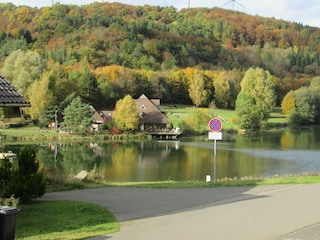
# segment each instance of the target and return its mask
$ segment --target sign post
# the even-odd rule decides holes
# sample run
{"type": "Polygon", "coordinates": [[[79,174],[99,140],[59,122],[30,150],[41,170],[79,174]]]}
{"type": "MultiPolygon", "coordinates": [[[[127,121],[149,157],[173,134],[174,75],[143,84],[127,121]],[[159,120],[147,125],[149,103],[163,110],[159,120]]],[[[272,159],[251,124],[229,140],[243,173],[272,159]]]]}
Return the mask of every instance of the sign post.
{"type": "Polygon", "coordinates": [[[214,140],[214,185],[216,182],[216,140],[222,140],[222,132],[220,132],[222,129],[222,123],[220,119],[218,118],[212,118],[209,122],[209,127],[211,131],[211,132],[208,133],[208,139],[210,140],[214,140]]]}

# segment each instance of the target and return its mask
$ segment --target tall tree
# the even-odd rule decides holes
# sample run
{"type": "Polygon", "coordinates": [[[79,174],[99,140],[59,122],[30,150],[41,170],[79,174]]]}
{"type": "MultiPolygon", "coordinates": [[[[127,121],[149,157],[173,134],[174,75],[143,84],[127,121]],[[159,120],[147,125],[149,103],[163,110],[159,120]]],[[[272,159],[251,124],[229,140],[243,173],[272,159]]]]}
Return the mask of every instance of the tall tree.
{"type": "Polygon", "coordinates": [[[168,95],[172,103],[178,103],[191,104],[191,101],[189,96],[188,85],[188,80],[181,70],[180,71],[173,72],[175,73],[169,75],[168,80],[168,85],[169,83],[168,89],[170,93],[168,95]]]}
{"type": "Polygon", "coordinates": [[[319,114],[318,111],[317,100],[316,96],[310,87],[302,87],[299,89],[294,91],[296,110],[297,113],[300,118],[301,124],[312,124],[316,123],[317,115],[319,114]]]}
{"type": "Polygon", "coordinates": [[[247,70],[241,83],[241,90],[237,98],[236,103],[236,110],[238,117],[238,123],[240,127],[247,129],[255,129],[259,127],[261,121],[267,119],[275,104],[276,99],[273,85],[272,78],[269,72],[259,68],[255,69],[251,68],[247,70]]]}
{"type": "Polygon", "coordinates": [[[260,115],[257,106],[255,105],[255,101],[252,97],[247,95],[243,93],[239,93],[239,94],[236,101],[236,112],[238,116],[237,123],[237,124],[241,129],[256,130],[260,129],[261,122],[260,117],[260,115]]]}
{"type": "Polygon", "coordinates": [[[31,84],[31,86],[27,89],[26,96],[29,100],[31,104],[31,108],[25,108],[26,113],[30,114],[31,119],[37,119],[40,117],[40,113],[53,103],[54,99],[52,91],[49,88],[49,83],[48,74],[44,74],[41,79],[37,80],[31,84]]]}
{"type": "Polygon", "coordinates": [[[288,116],[289,115],[291,111],[295,110],[295,100],[294,91],[289,91],[285,96],[281,104],[282,112],[283,110],[284,115],[288,116]]]}
{"type": "Polygon", "coordinates": [[[95,77],[91,72],[87,71],[82,75],[81,88],[81,93],[82,97],[86,103],[93,105],[96,108],[100,108],[102,94],[99,88],[98,83],[95,77]]]}
{"type": "Polygon", "coordinates": [[[254,102],[258,109],[260,116],[260,120],[266,120],[269,116],[270,113],[273,109],[275,105],[276,101],[276,97],[274,89],[274,85],[272,79],[272,77],[269,72],[264,70],[260,68],[251,68],[247,70],[241,83],[241,93],[245,94],[253,98],[254,102]]]}
{"type": "Polygon", "coordinates": [[[309,87],[305,86],[293,91],[288,92],[284,98],[281,105],[283,112],[287,115],[289,124],[294,125],[320,124],[320,77],[316,77],[312,79],[309,87]]]}
{"type": "Polygon", "coordinates": [[[197,70],[195,70],[193,76],[190,81],[189,90],[189,95],[193,102],[197,107],[205,104],[208,103],[208,98],[209,96],[208,91],[205,86],[205,79],[204,75],[201,71],[197,70]]]}
{"type": "Polygon", "coordinates": [[[138,129],[139,125],[139,113],[136,104],[134,100],[130,95],[126,95],[124,98],[117,101],[114,114],[113,119],[116,125],[122,130],[134,130],[138,129]]]}
{"type": "Polygon", "coordinates": [[[231,86],[229,81],[228,80],[225,72],[221,72],[217,77],[218,78],[215,78],[213,83],[215,91],[215,102],[217,106],[223,108],[227,108],[230,106],[231,96],[231,86]]]}
{"type": "Polygon", "coordinates": [[[61,123],[65,130],[78,134],[85,134],[88,130],[90,126],[92,123],[92,116],[90,110],[90,106],[81,102],[81,98],[80,97],[76,97],[63,111],[64,119],[63,123],[61,123]]]}
{"type": "Polygon", "coordinates": [[[39,127],[47,127],[49,124],[54,122],[55,123],[54,127],[56,128],[59,126],[57,126],[59,121],[58,118],[58,106],[54,105],[50,105],[48,108],[41,111],[39,118],[39,127]]]}
{"type": "Polygon", "coordinates": [[[38,53],[31,51],[24,51],[18,50],[11,53],[6,59],[3,67],[1,71],[12,83],[16,87],[18,91],[24,94],[29,86],[36,80],[40,77],[45,68],[44,62],[42,58],[38,53]]]}

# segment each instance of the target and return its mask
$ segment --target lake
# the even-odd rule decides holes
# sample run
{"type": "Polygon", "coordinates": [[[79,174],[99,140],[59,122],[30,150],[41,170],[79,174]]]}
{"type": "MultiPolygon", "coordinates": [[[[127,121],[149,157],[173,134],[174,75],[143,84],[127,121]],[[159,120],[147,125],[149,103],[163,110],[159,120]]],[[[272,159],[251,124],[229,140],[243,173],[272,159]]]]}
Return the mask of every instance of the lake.
{"type": "MultiPolygon", "coordinates": [[[[217,141],[216,155],[214,155],[214,142],[207,140],[207,135],[194,138],[180,138],[178,142],[170,140],[166,141],[151,140],[142,142],[120,142],[52,144],[48,143],[39,145],[39,157],[40,167],[52,181],[63,181],[83,170],[91,171],[96,177],[111,181],[149,181],[172,180],[205,180],[207,174],[219,179],[223,178],[260,177],[268,177],[278,175],[316,173],[320,173],[320,140],[319,127],[287,129],[264,132],[256,136],[242,135],[228,135],[224,133],[222,137],[230,140],[217,141]]],[[[3,144],[5,151],[11,150],[17,154],[21,145],[9,145],[3,144]]]]}

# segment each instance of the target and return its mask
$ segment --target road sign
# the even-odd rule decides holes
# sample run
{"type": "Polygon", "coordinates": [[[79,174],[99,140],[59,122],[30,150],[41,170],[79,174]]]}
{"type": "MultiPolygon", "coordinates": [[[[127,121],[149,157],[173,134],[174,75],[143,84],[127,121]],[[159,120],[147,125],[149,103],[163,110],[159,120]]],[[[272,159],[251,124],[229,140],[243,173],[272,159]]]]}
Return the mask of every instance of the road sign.
{"type": "Polygon", "coordinates": [[[222,132],[212,131],[213,132],[209,132],[208,135],[208,140],[222,140],[222,132]]]}
{"type": "Polygon", "coordinates": [[[218,118],[212,118],[209,122],[209,126],[210,130],[214,132],[218,132],[221,131],[222,127],[222,123],[220,119],[218,118]]]}

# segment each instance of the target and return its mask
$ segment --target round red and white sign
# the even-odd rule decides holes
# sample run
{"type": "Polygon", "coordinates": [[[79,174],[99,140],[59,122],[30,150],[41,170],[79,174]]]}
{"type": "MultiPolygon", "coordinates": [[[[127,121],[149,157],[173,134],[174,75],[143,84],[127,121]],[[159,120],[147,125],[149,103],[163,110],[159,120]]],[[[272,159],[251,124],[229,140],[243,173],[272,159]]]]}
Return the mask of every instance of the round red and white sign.
{"type": "Polygon", "coordinates": [[[212,118],[209,122],[209,126],[210,130],[214,132],[218,132],[221,131],[222,127],[222,121],[218,118],[212,118]]]}

